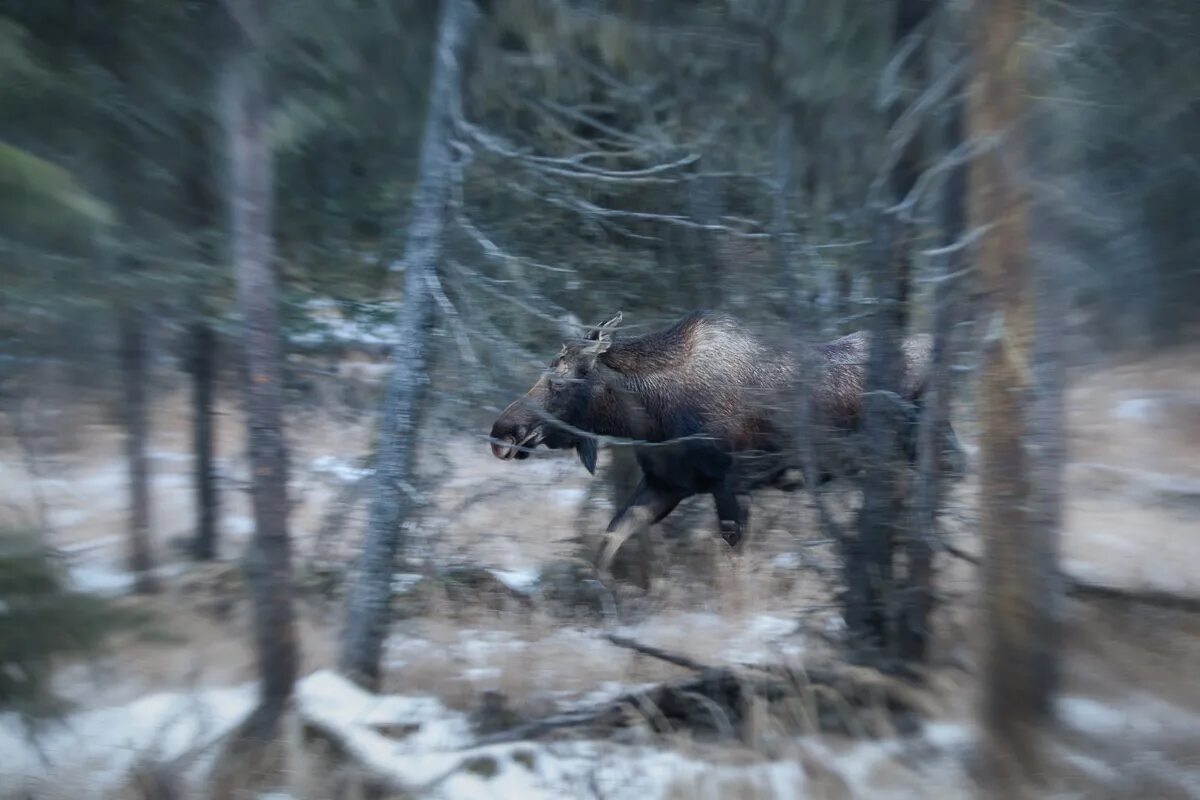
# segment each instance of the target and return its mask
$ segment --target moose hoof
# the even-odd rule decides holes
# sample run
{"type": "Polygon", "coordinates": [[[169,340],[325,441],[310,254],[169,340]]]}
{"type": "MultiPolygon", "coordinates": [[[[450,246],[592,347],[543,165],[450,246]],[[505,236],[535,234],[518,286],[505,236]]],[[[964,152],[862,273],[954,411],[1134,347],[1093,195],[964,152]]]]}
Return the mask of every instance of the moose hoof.
{"type": "Polygon", "coordinates": [[[735,522],[721,522],[721,536],[731,548],[736,547],[742,538],[742,533],[741,526],[735,522]]]}

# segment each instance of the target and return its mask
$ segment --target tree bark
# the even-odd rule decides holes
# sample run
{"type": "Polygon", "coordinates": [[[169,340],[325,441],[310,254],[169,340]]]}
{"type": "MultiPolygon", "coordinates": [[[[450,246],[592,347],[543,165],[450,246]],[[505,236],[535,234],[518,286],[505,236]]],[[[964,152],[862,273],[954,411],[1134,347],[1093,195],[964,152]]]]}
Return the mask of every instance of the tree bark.
{"type": "Polygon", "coordinates": [[[907,416],[900,393],[901,341],[905,314],[901,288],[907,279],[899,263],[906,257],[898,222],[882,208],[874,210],[875,229],[870,279],[876,305],[870,321],[870,341],[863,408],[863,445],[865,449],[862,506],[859,513],[857,540],[848,545],[846,571],[848,583],[844,604],[845,621],[857,645],[882,653],[893,648],[895,606],[894,553],[903,520],[906,464],[900,438],[907,416]]]}
{"type": "Polygon", "coordinates": [[[193,479],[196,507],[196,528],[193,546],[195,558],[202,560],[216,559],[218,552],[218,502],[214,466],[215,417],[214,408],[215,363],[217,342],[213,328],[205,321],[196,321],[189,330],[190,370],[192,380],[193,442],[193,479]]]}
{"type": "Polygon", "coordinates": [[[274,164],[268,129],[269,107],[263,49],[266,3],[259,0],[230,0],[234,45],[224,76],[225,126],[230,167],[229,190],[232,230],[232,252],[244,363],[243,387],[251,470],[255,531],[246,559],[254,611],[254,628],[261,685],[259,706],[250,725],[254,733],[265,736],[274,731],[292,693],[297,667],[292,600],[287,491],[288,464],[284,437],[282,363],[278,316],[279,291],[274,262],[273,221],[274,164]]]}
{"type": "Polygon", "coordinates": [[[979,240],[978,261],[986,302],[985,338],[980,376],[982,527],[985,543],[983,571],[986,630],[983,678],[983,720],[995,765],[1010,776],[1012,764],[1033,765],[1038,748],[1033,734],[1050,716],[1056,661],[1054,610],[1058,586],[1053,525],[1039,505],[1034,480],[1037,470],[1034,411],[1034,275],[1028,249],[1027,147],[1023,129],[1025,79],[1022,47],[1019,42],[1025,13],[1023,0],[977,0],[971,21],[973,68],[971,90],[968,94],[968,127],[973,140],[1001,135],[1000,145],[973,160],[970,170],[969,203],[971,227],[989,226],[979,240]]]}
{"type": "Polygon", "coordinates": [[[391,375],[381,414],[371,506],[357,576],[348,593],[346,625],[342,640],[339,667],[348,677],[371,689],[378,685],[382,649],[388,624],[392,576],[403,524],[411,509],[416,451],[414,442],[421,387],[425,380],[426,333],[433,306],[431,284],[443,251],[446,207],[451,186],[453,166],[450,144],[461,93],[461,59],[478,11],[472,0],[443,0],[433,73],[404,258],[405,294],[398,320],[398,346],[393,350],[391,375]]]}
{"type": "MultiPolygon", "coordinates": [[[[913,223],[880,207],[873,209],[876,242],[871,271],[872,294],[878,304],[871,316],[871,340],[865,388],[863,430],[867,452],[857,541],[849,553],[863,563],[847,564],[847,574],[853,578],[853,587],[847,594],[846,619],[850,630],[863,643],[897,657],[918,657],[923,653],[931,584],[930,560],[924,540],[910,535],[908,512],[908,470],[906,454],[911,418],[900,395],[902,354],[901,344],[908,330],[912,259],[913,223]],[[896,579],[896,552],[902,542],[908,557],[902,583],[896,579]]],[[[915,134],[906,144],[888,178],[889,204],[899,204],[916,184],[923,156],[922,138],[915,134]]],[[[931,11],[931,0],[900,0],[896,7],[894,46],[898,53],[931,11]]],[[[899,75],[906,88],[922,91],[927,78],[922,63],[923,45],[917,46],[899,75]]],[[[889,123],[894,126],[903,114],[912,92],[897,92],[899,98],[889,110],[889,123]]]]}
{"type": "MultiPolygon", "coordinates": [[[[953,387],[950,381],[950,360],[953,348],[952,339],[961,305],[957,280],[965,259],[963,250],[950,248],[964,235],[966,204],[966,167],[958,166],[951,169],[942,187],[938,210],[939,241],[944,250],[937,265],[939,274],[933,290],[933,326],[929,370],[923,397],[923,408],[917,433],[917,473],[911,506],[911,521],[906,542],[906,554],[908,577],[899,630],[900,657],[918,662],[927,658],[929,643],[929,619],[933,609],[933,566],[934,544],[938,536],[937,520],[942,504],[945,470],[958,455],[956,443],[952,443],[944,433],[948,430],[953,387]]],[[[937,137],[942,153],[952,153],[963,141],[962,83],[957,83],[942,116],[937,137]]],[[[931,63],[926,74],[939,74],[939,69],[950,68],[947,63],[931,63]]],[[[944,6],[941,13],[950,14],[948,7],[944,6]]]]}
{"type": "Polygon", "coordinates": [[[145,319],[142,311],[133,305],[126,305],[119,310],[120,359],[122,384],[122,417],[125,430],[124,445],[128,476],[129,498],[129,566],[135,577],[135,590],[140,593],[152,593],[158,589],[153,573],[154,563],[150,529],[150,494],[147,446],[149,435],[148,407],[146,398],[147,380],[145,319]]]}
{"type": "MultiPolygon", "coordinates": [[[[910,220],[896,227],[895,259],[897,300],[898,330],[901,335],[908,329],[911,288],[913,224],[910,220]]],[[[893,202],[899,203],[909,194],[918,179],[924,158],[923,137],[918,134],[909,139],[890,176],[890,182],[893,202]]],[[[893,37],[897,51],[925,20],[933,8],[934,0],[899,0],[896,9],[896,20],[893,37]]],[[[901,71],[901,80],[916,93],[923,92],[928,81],[924,58],[926,47],[922,41],[908,58],[906,68],[901,71]]],[[[890,124],[894,124],[903,113],[914,92],[900,92],[900,101],[894,102],[889,112],[890,124]]]]}

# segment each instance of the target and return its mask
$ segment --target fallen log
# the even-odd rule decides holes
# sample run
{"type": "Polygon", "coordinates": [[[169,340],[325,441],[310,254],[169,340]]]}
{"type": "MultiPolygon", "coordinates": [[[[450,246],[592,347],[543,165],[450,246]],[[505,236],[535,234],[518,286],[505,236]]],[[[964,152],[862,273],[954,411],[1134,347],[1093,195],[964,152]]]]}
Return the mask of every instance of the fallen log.
{"type": "Polygon", "coordinates": [[[817,731],[866,738],[914,732],[920,718],[930,713],[928,701],[917,688],[872,668],[830,665],[792,669],[780,666],[739,668],[709,666],[689,657],[613,634],[608,637],[609,642],[696,673],[687,678],[634,691],[595,706],[543,717],[478,739],[473,746],[537,739],[554,734],[572,733],[592,737],[611,735],[617,729],[645,726],[658,735],[685,730],[702,737],[733,738],[745,735],[753,715],[765,713],[785,727],[799,732],[817,731]]]}
{"type": "Polygon", "coordinates": [[[1064,576],[1067,594],[1086,600],[1108,600],[1195,613],[1200,611],[1200,597],[1180,594],[1153,588],[1130,588],[1084,581],[1064,576]]]}
{"type": "MultiPolygon", "coordinates": [[[[1060,579],[1066,594],[1085,600],[1107,600],[1196,613],[1200,611],[1200,596],[1181,594],[1151,587],[1140,588],[1126,587],[1084,580],[1061,572],[1060,579]]],[[[982,563],[979,557],[948,544],[943,544],[943,549],[950,555],[974,566],[978,566],[982,563]]]]}

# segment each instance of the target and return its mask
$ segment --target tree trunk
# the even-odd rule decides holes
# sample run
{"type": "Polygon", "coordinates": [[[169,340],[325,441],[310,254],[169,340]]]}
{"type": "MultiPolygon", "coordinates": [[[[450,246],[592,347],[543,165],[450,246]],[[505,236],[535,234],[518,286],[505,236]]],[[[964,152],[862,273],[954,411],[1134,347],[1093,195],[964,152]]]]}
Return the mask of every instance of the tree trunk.
{"type": "Polygon", "coordinates": [[[971,23],[973,65],[972,86],[968,94],[968,126],[972,140],[1003,135],[1000,145],[973,160],[970,171],[969,203],[971,227],[989,226],[979,240],[978,261],[986,302],[985,340],[980,378],[982,526],[985,543],[983,574],[986,626],[983,679],[983,719],[995,765],[1011,777],[1013,765],[1031,766],[1038,749],[1033,734],[1050,716],[1056,662],[1054,602],[1057,591],[1053,525],[1039,509],[1033,480],[1036,471],[1033,410],[1034,326],[1034,277],[1028,250],[1028,181],[1026,143],[1022,125],[1025,114],[1023,50],[1019,43],[1025,11],[1022,0],[977,0],[971,23]]]}
{"type": "Polygon", "coordinates": [[[190,370],[192,379],[193,439],[193,478],[196,506],[196,528],[193,549],[196,558],[202,560],[216,559],[218,548],[218,500],[213,462],[215,433],[214,398],[215,364],[217,341],[212,326],[203,320],[193,324],[189,332],[190,370]]]}
{"type": "MultiPolygon", "coordinates": [[[[911,289],[913,223],[906,220],[894,229],[897,239],[894,245],[895,253],[898,329],[902,337],[908,327],[911,289]]],[[[921,171],[924,157],[922,136],[918,133],[910,138],[891,173],[890,179],[893,203],[900,203],[914,187],[921,171]]],[[[910,91],[898,93],[901,100],[894,103],[889,111],[890,124],[895,124],[914,97],[925,91],[928,80],[924,57],[927,48],[922,41],[907,59],[907,67],[901,71],[900,79],[910,91]]],[[[900,0],[896,8],[896,22],[893,36],[895,49],[899,50],[932,10],[934,0],[900,0]]]]}
{"type": "Polygon", "coordinates": [[[273,155],[269,141],[268,120],[269,109],[263,51],[265,3],[254,0],[231,0],[235,43],[233,55],[226,61],[224,80],[225,124],[230,163],[229,200],[231,209],[233,262],[244,362],[244,397],[251,472],[255,530],[246,560],[254,611],[254,624],[261,688],[259,707],[250,728],[258,735],[269,735],[275,728],[292,692],[297,666],[292,602],[287,490],[287,462],[282,415],[283,391],[278,315],[278,284],[274,265],[273,220],[273,155]]]}
{"type": "MultiPolygon", "coordinates": [[[[847,573],[854,581],[847,595],[846,618],[850,631],[863,643],[897,657],[923,655],[932,577],[926,541],[908,530],[908,470],[906,454],[912,418],[900,393],[903,357],[901,343],[908,332],[912,258],[913,222],[881,207],[873,209],[876,245],[871,272],[872,294],[878,304],[871,316],[871,340],[863,408],[864,458],[863,504],[859,514],[858,541],[849,553],[864,563],[847,565],[847,573]],[[895,575],[897,545],[905,543],[907,569],[902,588],[895,575]]],[[[921,135],[911,136],[888,177],[889,203],[899,204],[915,186],[923,158],[921,135]]],[[[926,76],[922,61],[924,46],[918,44],[898,76],[904,87],[888,112],[891,127],[900,119],[912,97],[925,89],[926,76]]],[[[894,48],[898,53],[932,9],[930,0],[900,0],[895,9],[894,48]]]]}
{"type": "MultiPolygon", "coordinates": [[[[947,438],[953,387],[950,381],[950,361],[953,349],[952,339],[961,307],[959,284],[965,253],[952,247],[965,234],[966,168],[958,165],[950,170],[943,185],[938,209],[939,239],[943,252],[939,258],[937,279],[933,292],[933,327],[929,371],[923,396],[923,409],[917,433],[917,470],[906,549],[908,577],[899,630],[899,653],[906,660],[919,661],[927,658],[929,642],[929,618],[933,609],[933,545],[938,535],[937,520],[942,504],[945,468],[958,458],[957,444],[947,438]]],[[[961,87],[960,81],[955,87],[941,117],[937,139],[942,153],[949,154],[963,143],[961,87]]],[[[934,53],[930,52],[929,75],[951,67],[946,63],[932,63],[934,53]]],[[[951,13],[943,6],[943,14],[951,13]]]]}
{"type": "Polygon", "coordinates": [[[149,436],[148,411],[146,399],[147,379],[145,318],[139,308],[127,305],[119,310],[119,342],[122,385],[122,417],[125,430],[124,445],[128,475],[129,499],[129,566],[135,577],[135,589],[140,593],[151,593],[158,589],[153,573],[154,562],[150,534],[150,495],[147,445],[149,436]]]}
{"type": "Polygon", "coordinates": [[[433,304],[431,285],[444,245],[445,214],[453,171],[450,143],[461,94],[461,57],[478,12],[471,0],[443,0],[432,80],[404,258],[405,294],[398,320],[397,347],[393,349],[391,377],[381,413],[374,480],[368,523],[356,578],[348,593],[346,626],[341,645],[339,668],[354,680],[370,688],[378,684],[382,649],[388,623],[392,576],[403,525],[412,507],[412,483],[416,453],[414,440],[420,388],[425,380],[426,331],[433,304]]]}
{"type": "Polygon", "coordinates": [[[904,321],[902,290],[906,277],[900,263],[906,256],[906,243],[898,231],[899,223],[881,208],[874,211],[876,231],[870,278],[876,305],[871,317],[870,340],[863,408],[863,436],[864,456],[863,499],[858,518],[857,540],[849,545],[846,568],[848,583],[844,606],[848,630],[860,646],[881,652],[891,648],[894,642],[892,619],[895,613],[894,552],[903,518],[906,464],[900,438],[907,417],[900,393],[901,341],[904,321]]]}

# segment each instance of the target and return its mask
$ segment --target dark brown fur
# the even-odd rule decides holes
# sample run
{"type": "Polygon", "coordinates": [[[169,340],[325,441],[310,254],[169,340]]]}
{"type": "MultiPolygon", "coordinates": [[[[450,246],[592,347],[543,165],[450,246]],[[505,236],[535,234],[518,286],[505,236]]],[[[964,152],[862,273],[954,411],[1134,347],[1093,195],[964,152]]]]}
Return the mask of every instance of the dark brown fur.
{"type": "MultiPolygon", "coordinates": [[[[577,342],[566,344],[528,394],[508,406],[496,421],[491,432],[493,454],[502,459],[524,458],[540,444],[553,449],[575,448],[587,469],[595,471],[596,436],[632,441],[644,476],[634,497],[612,521],[610,532],[632,511],[641,510],[645,519],[655,522],[666,516],[684,498],[701,492],[714,495],[724,537],[733,545],[740,539],[746,516],[744,494],[766,485],[796,488],[807,455],[797,436],[800,417],[797,400],[806,399],[812,425],[805,430],[833,432],[832,442],[859,427],[868,343],[865,333],[854,333],[813,349],[809,354],[817,366],[809,391],[802,390],[798,355],[768,346],[729,315],[697,310],[667,329],[626,340],[615,338],[621,315],[597,326],[577,342]]],[[[910,402],[920,402],[929,351],[928,336],[906,340],[901,395],[910,402]]],[[[819,455],[818,474],[827,479],[842,470],[819,455]]]]}

